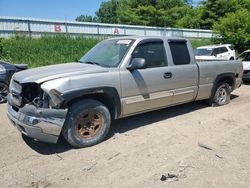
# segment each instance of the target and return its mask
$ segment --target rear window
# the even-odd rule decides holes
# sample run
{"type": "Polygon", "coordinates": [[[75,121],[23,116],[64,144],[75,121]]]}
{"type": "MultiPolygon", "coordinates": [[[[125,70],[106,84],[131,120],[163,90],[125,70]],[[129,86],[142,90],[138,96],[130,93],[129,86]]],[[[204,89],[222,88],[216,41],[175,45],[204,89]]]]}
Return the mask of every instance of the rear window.
{"type": "Polygon", "coordinates": [[[224,53],[228,51],[229,50],[225,47],[221,47],[219,50],[220,53],[224,53]]]}
{"type": "Polygon", "coordinates": [[[175,65],[181,65],[190,64],[190,55],[188,50],[187,43],[186,41],[170,41],[169,43],[170,49],[172,54],[173,62],[175,65]]]}
{"type": "Polygon", "coordinates": [[[228,51],[226,47],[217,47],[219,48],[215,48],[213,51],[212,55],[216,56],[216,55],[227,52],[228,51]]]}
{"type": "Polygon", "coordinates": [[[230,50],[234,50],[234,49],[231,45],[229,46],[228,46],[230,50]]]}
{"type": "Polygon", "coordinates": [[[210,56],[212,54],[213,50],[212,48],[197,48],[194,50],[195,56],[210,56]]]}

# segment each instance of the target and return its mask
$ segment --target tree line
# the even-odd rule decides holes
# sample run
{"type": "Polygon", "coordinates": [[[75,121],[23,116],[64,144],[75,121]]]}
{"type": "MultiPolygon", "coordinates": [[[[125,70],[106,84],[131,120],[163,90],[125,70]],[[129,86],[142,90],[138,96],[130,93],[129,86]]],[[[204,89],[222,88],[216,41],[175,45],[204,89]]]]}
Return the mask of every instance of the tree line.
{"type": "Polygon", "coordinates": [[[250,0],[205,0],[201,1],[197,4],[192,0],[111,0],[102,2],[95,16],[81,15],[76,18],[76,21],[93,22],[138,25],[162,27],[190,28],[197,29],[210,29],[220,36],[216,39],[221,42],[232,43],[240,51],[250,48],[250,0]]]}

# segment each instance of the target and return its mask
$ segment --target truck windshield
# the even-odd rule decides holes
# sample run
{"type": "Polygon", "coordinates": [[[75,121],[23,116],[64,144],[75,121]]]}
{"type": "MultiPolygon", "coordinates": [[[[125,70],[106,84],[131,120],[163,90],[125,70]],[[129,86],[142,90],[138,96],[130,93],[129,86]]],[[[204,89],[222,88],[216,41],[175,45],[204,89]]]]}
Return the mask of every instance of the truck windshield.
{"type": "Polygon", "coordinates": [[[196,56],[211,56],[213,51],[213,49],[211,48],[199,48],[195,49],[195,53],[194,51],[195,55],[196,56]]]}
{"type": "Polygon", "coordinates": [[[105,40],[101,42],[94,47],[86,54],[81,58],[79,62],[82,63],[93,64],[102,66],[107,67],[117,67],[120,63],[126,53],[133,43],[135,41],[126,39],[126,40],[121,39],[117,40],[105,40]]]}
{"type": "Polygon", "coordinates": [[[241,60],[242,61],[249,61],[246,59],[250,59],[250,53],[246,52],[244,52],[238,56],[237,59],[241,60]]]}

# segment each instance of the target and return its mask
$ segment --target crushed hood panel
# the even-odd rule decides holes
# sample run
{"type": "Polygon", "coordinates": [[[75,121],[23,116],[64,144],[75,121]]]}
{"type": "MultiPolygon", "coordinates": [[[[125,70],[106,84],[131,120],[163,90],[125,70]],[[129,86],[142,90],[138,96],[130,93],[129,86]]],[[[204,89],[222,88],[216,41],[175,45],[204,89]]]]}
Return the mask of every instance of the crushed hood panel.
{"type": "Polygon", "coordinates": [[[66,63],[64,64],[60,64],[41,67],[27,70],[19,72],[15,74],[14,73],[13,79],[19,82],[20,84],[34,82],[39,84],[44,82],[47,81],[55,79],[68,77],[77,75],[90,74],[94,73],[107,72],[109,68],[105,68],[97,65],[92,65],[81,63],[66,63]]]}

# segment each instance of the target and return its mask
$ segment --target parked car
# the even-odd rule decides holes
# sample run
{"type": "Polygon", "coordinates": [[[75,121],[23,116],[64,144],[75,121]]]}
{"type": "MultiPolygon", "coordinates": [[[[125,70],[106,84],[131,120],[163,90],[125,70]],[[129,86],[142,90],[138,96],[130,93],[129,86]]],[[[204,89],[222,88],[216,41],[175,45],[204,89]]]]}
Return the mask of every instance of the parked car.
{"type": "Polygon", "coordinates": [[[242,60],[244,73],[243,74],[243,78],[242,76],[243,81],[247,81],[250,82],[250,49],[245,51],[239,55],[238,59],[242,60]]]}
{"type": "Polygon", "coordinates": [[[22,133],[34,139],[47,142],[56,143],[61,133],[70,144],[75,147],[82,147],[94,145],[102,141],[108,134],[112,119],[117,119],[162,108],[205,99],[211,104],[219,106],[230,103],[230,93],[241,85],[243,69],[241,61],[235,60],[230,62],[226,61],[213,61],[197,63],[194,57],[192,47],[188,40],[180,38],[130,36],[105,40],[98,44],[80,59],[79,63],[68,63],[31,69],[14,74],[11,81],[8,99],[7,114],[14,126],[22,133]]]}
{"type": "Polygon", "coordinates": [[[196,60],[232,60],[236,59],[235,55],[235,51],[232,46],[233,45],[227,44],[223,44],[225,45],[216,45],[202,46],[195,49],[195,56],[196,60]]]}
{"type": "Polygon", "coordinates": [[[21,64],[16,64],[16,65],[1,61],[0,62],[0,103],[2,103],[6,102],[9,89],[9,86],[8,88],[12,75],[16,72],[18,72],[27,69],[27,65],[21,64]]]}

